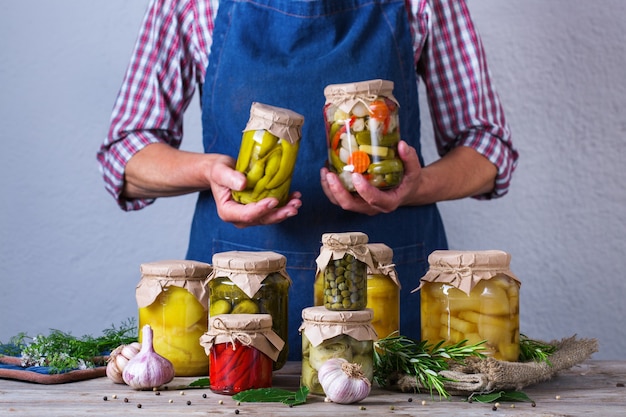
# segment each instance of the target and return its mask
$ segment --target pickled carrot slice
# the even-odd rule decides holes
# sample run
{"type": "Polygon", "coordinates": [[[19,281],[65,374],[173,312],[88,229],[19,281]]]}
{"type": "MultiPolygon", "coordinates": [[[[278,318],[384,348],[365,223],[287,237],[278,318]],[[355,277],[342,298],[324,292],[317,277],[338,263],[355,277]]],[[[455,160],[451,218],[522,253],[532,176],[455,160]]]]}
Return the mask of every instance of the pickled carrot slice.
{"type": "Polygon", "coordinates": [[[366,171],[370,164],[370,160],[369,156],[366,152],[360,151],[355,151],[348,157],[347,164],[355,167],[353,172],[362,173],[366,171]]]}

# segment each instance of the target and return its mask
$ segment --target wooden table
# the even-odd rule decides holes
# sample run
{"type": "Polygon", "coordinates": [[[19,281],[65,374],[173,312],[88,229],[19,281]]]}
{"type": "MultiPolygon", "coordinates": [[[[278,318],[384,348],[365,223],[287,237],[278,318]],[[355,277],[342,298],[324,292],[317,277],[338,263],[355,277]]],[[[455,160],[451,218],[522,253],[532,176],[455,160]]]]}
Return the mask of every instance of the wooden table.
{"type": "MultiPolygon", "coordinates": [[[[198,378],[176,378],[169,385],[171,389],[157,393],[150,391],[135,391],[127,386],[115,384],[105,377],[72,383],[52,385],[42,385],[0,378],[0,416],[31,416],[35,417],[52,416],[183,416],[231,415],[248,416],[344,416],[455,416],[626,416],[626,361],[590,361],[563,372],[552,380],[528,388],[523,391],[536,402],[534,407],[529,403],[502,403],[496,411],[492,410],[493,404],[467,403],[464,397],[454,397],[448,401],[432,398],[427,394],[414,394],[395,392],[374,388],[369,396],[359,404],[345,405],[324,402],[324,397],[310,395],[306,404],[291,408],[280,403],[237,403],[229,396],[215,394],[207,389],[191,389],[181,390],[175,387],[187,385],[198,378]]],[[[283,369],[275,373],[274,387],[296,390],[299,385],[300,363],[288,363],[283,369]]]]}

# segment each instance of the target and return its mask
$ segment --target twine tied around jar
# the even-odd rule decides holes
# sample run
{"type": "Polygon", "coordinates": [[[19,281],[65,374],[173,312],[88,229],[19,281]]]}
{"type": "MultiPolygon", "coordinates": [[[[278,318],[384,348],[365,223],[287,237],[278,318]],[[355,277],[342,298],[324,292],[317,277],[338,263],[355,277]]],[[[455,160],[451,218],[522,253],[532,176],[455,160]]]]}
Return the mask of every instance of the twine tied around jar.
{"type": "MultiPolygon", "coordinates": [[[[252,339],[250,335],[246,332],[239,329],[232,330],[226,325],[222,319],[218,317],[214,319],[213,323],[213,327],[218,330],[229,338],[232,345],[232,349],[236,350],[235,342],[238,341],[241,345],[248,346],[252,345],[252,339]]],[[[264,331],[255,330],[254,333],[263,333],[264,331]]]]}

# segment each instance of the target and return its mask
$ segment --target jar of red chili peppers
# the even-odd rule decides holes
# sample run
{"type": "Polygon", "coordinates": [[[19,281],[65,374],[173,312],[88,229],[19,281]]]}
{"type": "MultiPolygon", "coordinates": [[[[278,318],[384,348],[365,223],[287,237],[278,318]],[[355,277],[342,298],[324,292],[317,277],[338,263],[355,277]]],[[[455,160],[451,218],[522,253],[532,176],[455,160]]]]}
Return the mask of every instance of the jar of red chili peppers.
{"type": "Polygon", "coordinates": [[[267,314],[226,314],[211,317],[209,321],[209,331],[201,337],[200,342],[209,357],[209,388],[215,393],[231,395],[249,389],[268,388],[272,386],[272,377],[273,363],[277,358],[285,342],[272,330],[272,317],[267,314]]]}
{"type": "Polygon", "coordinates": [[[343,358],[350,362],[360,364],[364,374],[372,383],[374,370],[373,343],[378,338],[375,330],[371,324],[373,313],[371,309],[367,309],[356,311],[331,311],[322,306],[304,308],[302,314],[303,322],[299,329],[302,336],[302,360],[301,385],[306,386],[312,394],[324,395],[324,391],[318,380],[318,372],[320,368],[329,358],[343,358]]]}
{"type": "MultiPolygon", "coordinates": [[[[292,281],[286,271],[286,259],[283,255],[269,251],[229,251],[214,254],[212,258],[213,270],[209,277],[209,318],[221,314],[270,314],[272,318],[272,328],[283,340],[288,341],[288,292],[292,281]]],[[[275,370],[281,369],[287,360],[288,348],[286,343],[274,365],[275,370]]]]}
{"type": "Polygon", "coordinates": [[[344,233],[327,233],[322,235],[322,247],[316,260],[318,273],[318,277],[323,276],[323,305],[330,310],[360,310],[365,308],[367,304],[367,273],[368,267],[373,268],[372,259],[367,245],[368,237],[364,232],[346,232],[344,233]]]}
{"type": "Polygon", "coordinates": [[[401,182],[404,171],[403,163],[397,154],[397,146],[400,139],[398,103],[392,92],[394,85],[392,81],[377,79],[353,83],[328,85],[324,91],[326,102],[324,108],[324,115],[327,137],[329,170],[338,174],[346,189],[354,191],[351,177],[351,173],[360,173],[373,185],[381,189],[393,188],[401,182]]]}
{"type": "Polygon", "coordinates": [[[138,305],[139,329],[148,323],[154,331],[153,343],[155,350],[173,363],[176,376],[202,376],[207,374],[208,359],[198,341],[199,337],[207,331],[208,295],[207,285],[208,277],[212,269],[210,264],[187,260],[165,260],[141,264],[140,268],[142,277],[136,288],[136,300],[138,305]]]}
{"type": "Polygon", "coordinates": [[[250,110],[250,118],[243,132],[240,149],[235,168],[246,175],[246,186],[244,190],[231,192],[234,200],[243,204],[259,201],[267,197],[273,197],[279,199],[279,206],[287,203],[292,176],[296,161],[300,143],[302,125],[305,121],[303,116],[291,110],[254,102],[250,110]]]}

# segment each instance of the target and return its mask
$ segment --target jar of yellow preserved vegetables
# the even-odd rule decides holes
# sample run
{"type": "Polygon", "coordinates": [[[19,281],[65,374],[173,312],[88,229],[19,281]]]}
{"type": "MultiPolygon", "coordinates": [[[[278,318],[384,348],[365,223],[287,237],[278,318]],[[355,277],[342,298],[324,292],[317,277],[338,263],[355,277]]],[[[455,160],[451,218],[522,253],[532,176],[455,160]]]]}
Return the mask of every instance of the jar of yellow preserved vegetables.
{"type": "Polygon", "coordinates": [[[420,287],[421,307],[421,327],[422,339],[434,343],[444,340],[446,344],[453,344],[465,340],[470,344],[485,341],[485,354],[499,360],[514,361],[519,360],[519,296],[520,282],[510,270],[510,255],[506,252],[494,250],[484,251],[453,251],[434,251],[429,257],[429,269],[421,281],[420,287]]]}
{"type": "Polygon", "coordinates": [[[288,353],[288,292],[292,281],[286,271],[286,256],[270,251],[229,251],[214,254],[212,258],[213,271],[209,277],[209,318],[221,314],[269,314],[272,318],[272,329],[285,343],[277,359],[274,363],[274,370],[281,369],[286,362],[288,353]]]}
{"type": "Polygon", "coordinates": [[[395,332],[399,335],[400,317],[400,291],[401,287],[393,261],[393,250],[387,245],[380,243],[370,243],[368,246],[373,259],[374,269],[368,268],[367,283],[367,308],[373,309],[373,315],[372,324],[380,338],[386,337],[395,332]]]}
{"type": "MultiPolygon", "coordinates": [[[[208,359],[198,339],[208,330],[208,300],[207,281],[212,269],[210,264],[187,260],[163,260],[140,265],[141,278],[136,288],[136,298],[138,306],[139,328],[147,324],[153,328],[153,344],[155,351],[172,362],[176,376],[204,376],[208,374],[208,359]]],[[[138,342],[142,342],[140,333],[138,342]]]]}
{"type": "Polygon", "coordinates": [[[318,273],[315,275],[323,274],[324,279],[323,296],[323,305],[330,310],[357,310],[364,309],[367,304],[367,267],[373,267],[370,251],[367,246],[368,236],[361,232],[346,232],[344,233],[326,233],[322,235],[322,247],[316,261],[318,273]]]}
{"type": "Polygon", "coordinates": [[[393,94],[394,82],[386,80],[377,79],[352,83],[328,85],[324,90],[325,97],[324,116],[327,138],[329,169],[337,174],[347,191],[355,191],[351,177],[351,173],[360,173],[374,186],[381,189],[393,188],[401,182],[404,172],[404,166],[398,155],[397,146],[400,140],[399,118],[398,113],[399,104],[393,94]]]}
{"type": "Polygon", "coordinates": [[[303,322],[299,329],[302,336],[302,360],[301,385],[307,387],[312,394],[324,395],[324,391],[319,382],[318,371],[322,364],[332,358],[343,358],[350,362],[360,364],[363,372],[371,383],[373,379],[373,347],[374,341],[378,339],[376,332],[371,324],[373,313],[371,309],[367,309],[355,311],[331,311],[322,306],[316,306],[303,309],[302,314],[303,322]]]}
{"type": "Polygon", "coordinates": [[[304,122],[303,116],[291,110],[254,102],[251,106],[249,120],[243,132],[240,149],[236,163],[236,169],[246,175],[246,188],[240,191],[232,190],[233,200],[243,204],[260,201],[264,198],[271,197],[277,198],[281,207],[288,201],[290,186],[300,144],[301,134],[301,128],[304,122]]]}

